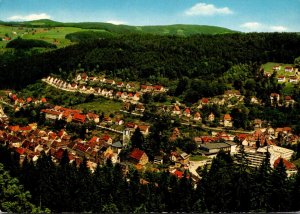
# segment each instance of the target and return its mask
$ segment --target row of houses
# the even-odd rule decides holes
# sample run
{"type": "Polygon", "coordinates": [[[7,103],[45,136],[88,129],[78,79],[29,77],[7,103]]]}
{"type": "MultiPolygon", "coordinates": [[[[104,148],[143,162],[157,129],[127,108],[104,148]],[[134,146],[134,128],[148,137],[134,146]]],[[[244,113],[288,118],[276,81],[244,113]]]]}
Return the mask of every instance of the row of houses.
{"type": "MultiPolygon", "coordinates": [[[[104,77],[100,77],[90,76],[90,77],[84,72],[78,74],[75,79],[75,82],[84,81],[84,82],[89,81],[94,81],[92,82],[98,81],[105,84],[113,86],[116,86],[117,88],[132,89],[138,89],[137,84],[133,83],[135,82],[130,82],[126,83],[121,81],[116,81],[112,79],[107,79],[104,77]]],[[[167,90],[164,86],[160,85],[141,85],[140,87],[140,91],[143,92],[166,92],[167,90]]]]}
{"type": "Polygon", "coordinates": [[[97,87],[87,86],[83,85],[79,85],[76,83],[69,83],[65,82],[62,80],[49,76],[45,81],[55,86],[64,90],[74,91],[78,91],[83,93],[92,94],[93,94],[106,97],[112,99],[114,98],[119,99],[125,101],[131,101],[136,103],[140,100],[141,96],[142,95],[138,92],[134,93],[120,92],[121,91],[115,92],[113,89],[109,90],[105,88],[104,89],[97,87]]]}
{"type": "MultiPolygon", "coordinates": [[[[295,68],[291,66],[285,66],[284,69],[285,72],[295,72],[293,71],[297,72],[298,70],[298,68],[295,68]]],[[[280,71],[282,68],[282,66],[280,65],[276,65],[272,67],[272,70],[276,71],[280,71]]]]}
{"type": "Polygon", "coordinates": [[[34,104],[34,105],[43,104],[41,103],[45,104],[47,103],[47,99],[43,97],[41,99],[31,98],[33,97],[21,98],[17,97],[17,95],[10,92],[8,95],[8,96],[16,109],[19,109],[21,107],[26,107],[27,105],[34,104]]]}
{"type": "Polygon", "coordinates": [[[281,83],[288,81],[289,82],[295,84],[297,84],[299,81],[298,77],[295,75],[291,75],[287,78],[283,75],[279,75],[277,78],[278,82],[281,83]]]}

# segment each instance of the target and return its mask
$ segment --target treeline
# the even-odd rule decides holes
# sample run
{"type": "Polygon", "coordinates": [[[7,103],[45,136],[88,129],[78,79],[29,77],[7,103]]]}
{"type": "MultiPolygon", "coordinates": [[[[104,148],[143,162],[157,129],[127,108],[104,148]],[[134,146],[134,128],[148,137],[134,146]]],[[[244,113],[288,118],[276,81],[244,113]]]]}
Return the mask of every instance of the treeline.
{"type": "Polygon", "coordinates": [[[269,61],[275,61],[288,63],[292,63],[296,57],[300,56],[300,36],[292,33],[252,33],[248,34],[201,35],[186,37],[142,35],[121,35],[116,37],[90,41],[85,41],[79,44],[54,51],[31,56],[27,55],[23,56],[19,53],[12,54],[8,52],[1,57],[0,64],[1,77],[0,81],[2,87],[19,88],[51,73],[60,73],[60,67],[63,72],[72,73],[77,69],[79,64],[88,71],[94,70],[99,71],[105,71],[113,77],[119,75],[130,80],[150,79],[156,82],[160,78],[167,78],[173,80],[185,76],[189,78],[204,78],[208,83],[220,76],[234,65],[242,63],[256,62],[259,64],[269,61]]]}
{"type": "Polygon", "coordinates": [[[107,38],[114,36],[115,35],[111,33],[106,31],[99,31],[101,32],[93,31],[80,31],[82,32],[78,32],[67,34],[65,37],[65,38],[73,42],[81,42],[87,40],[94,40],[98,39],[107,38]]]}
{"type": "Polygon", "coordinates": [[[57,48],[57,46],[53,44],[49,43],[45,41],[33,39],[26,39],[18,38],[13,40],[8,43],[7,42],[6,48],[24,49],[29,49],[37,47],[42,48],[57,48]]]}
{"type": "Polygon", "coordinates": [[[271,169],[268,155],[261,166],[255,170],[247,167],[246,159],[241,155],[240,164],[236,164],[230,156],[221,151],[213,161],[209,171],[205,166],[200,172],[202,179],[194,186],[190,175],[186,170],[181,179],[167,172],[149,172],[141,173],[129,166],[128,170],[121,164],[112,165],[109,159],[104,166],[98,166],[92,174],[87,167],[84,159],[78,168],[75,163],[69,164],[68,155],[65,151],[58,166],[53,163],[50,155],[42,154],[35,164],[25,159],[21,168],[18,163],[18,156],[5,147],[1,146],[0,153],[0,161],[11,171],[12,175],[19,178],[25,189],[30,191],[32,195],[32,202],[43,209],[48,208],[53,212],[176,212],[277,212],[296,211],[300,210],[299,200],[300,196],[300,173],[288,178],[282,160],[275,169],[271,169]]]}

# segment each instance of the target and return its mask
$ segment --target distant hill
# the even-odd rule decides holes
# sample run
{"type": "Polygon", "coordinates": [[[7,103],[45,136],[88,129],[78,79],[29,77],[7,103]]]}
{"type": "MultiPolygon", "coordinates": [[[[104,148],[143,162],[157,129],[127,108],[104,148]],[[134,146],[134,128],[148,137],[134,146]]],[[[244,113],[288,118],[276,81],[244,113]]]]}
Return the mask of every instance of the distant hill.
{"type": "Polygon", "coordinates": [[[96,22],[67,23],[57,22],[52,20],[47,19],[43,19],[39,20],[30,21],[22,22],[5,22],[1,24],[8,25],[18,26],[39,27],[75,27],[83,29],[92,29],[103,30],[107,31],[111,33],[145,33],[159,35],[172,35],[187,36],[195,34],[217,34],[232,33],[237,32],[226,28],[214,26],[200,25],[187,25],[183,24],[154,26],[139,26],[119,25],[115,25],[110,23],[96,22]]]}

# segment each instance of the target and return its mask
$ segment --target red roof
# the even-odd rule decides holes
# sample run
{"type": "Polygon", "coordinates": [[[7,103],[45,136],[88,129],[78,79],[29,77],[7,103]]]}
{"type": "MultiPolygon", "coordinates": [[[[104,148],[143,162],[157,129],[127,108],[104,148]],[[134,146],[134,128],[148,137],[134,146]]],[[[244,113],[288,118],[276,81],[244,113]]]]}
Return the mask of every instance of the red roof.
{"type": "Polygon", "coordinates": [[[14,95],[13,93],[12,98],[14,101],[18,99],[15,93],[14,95]]]}
{"type": "Polygon", "coordinates": [[[54,153],[54,157],[58,159],[59,160],[61,160],[64,152],[65,151],[61,148],[59,149],[54,153]]]}
{"type": "Polygon", "coordinates": [[[32,127],[28,126],[24,126],[26,127],[20,127],[20,131],[31,131],[32,129],[32,127]]]}
{"type": "Polygon", "coordinates": [[[88,146],[81,143],[78,143],[75,148],[77,150],[79,150],[83,152],[86,152],[89,147],[88,146]]]}
{"type": "Polygon", "coordinates": [[[185,111],[186,114],[190,114],[190,109],[188,108],[186,108],[185,111]]]}
{"type": "Polygon", "coordinates": [[[20,155],[23,155],[25,153],[26,149],[19,147],[20,148],[16,148],[16,152],[20,155]]]}
{"type": "Polygon", "coordinates": [[[230,115],[231,114],[225,114],[224,116],[224,120],[231,120],[232,119],[230,115]]]}
{"type": "Polygon", "coordinates": [[[207,98],[203,98],[202,97],[201,102],[207,104],[209,101],[209,99],[207,98]]]}
{"type": "Polygon", "coordinates": [[[42,97],[44,98],[41,98],[41,102],[44,103],[48,102],[47,101],[46,98],[42,97]]]}
{"type": "Polygon", "coordinates": [[[283,158],[280,158],[280,157],[276,160],[275,160],[274,164],[274,168],[276,168],[280,161],[280,159],[282,159],[285,166],[287,170],[295,170],[296,168],[296,166],[292,163],[283,158]]]}
{"type": "Polygon", "coordinates": [[[32,100],[31,96],[30,98],[29,96],[26,100],[27,103],[30,103],[32,100]]]}
{"type": "Polygon", "coordinates": [[[83,123],[85,122],[86,116],[82,114],[76,113],[75,113],[73,117],[73,120],[83,123]]]}
{"type": "Polygon", "coordinates": [[[161,90],[162,88],[162,86],[160,85],[156,85],[152,87],[156,90],[161,90]]]}
{"type": "Polygon", "coordinates": [[[291,66],[286,66],[285,69],[293,69],[293,67],[291,66]]]}
{"type": "Polygon", "coordinates": [[[130,157],[132,158],[139,161],[145,152],[137,148],[136,148],[131,152],[130,157]]]}
{"type": "Polygon", "coordinates": [[[282,75],[281,75],[277,77],[279,78],[277,79],[284,79],[286,77],[282,75]]]}
{"type": "Polygon", "coordinates": [[[126,125],[127,128],[135,128],[135,123],[131,122],[128,122],[126,125]]]}
{"type": "Polygon", "coordinates": [[[19,131],[20,127],[17,125],[15,126],[9,126],[9,130],[14,132],[19,131]]]}
{"type": "Polygon", "coordinates": [[[291,96],[285,96],[285,100],[287,100],[287,101],[292,99],[291,96]]]}
{"type": "Polygon", "coordinates": [[[111,137],[108,135],[104,135],[102,138],[102,140],[108,141],[111,137]]]}

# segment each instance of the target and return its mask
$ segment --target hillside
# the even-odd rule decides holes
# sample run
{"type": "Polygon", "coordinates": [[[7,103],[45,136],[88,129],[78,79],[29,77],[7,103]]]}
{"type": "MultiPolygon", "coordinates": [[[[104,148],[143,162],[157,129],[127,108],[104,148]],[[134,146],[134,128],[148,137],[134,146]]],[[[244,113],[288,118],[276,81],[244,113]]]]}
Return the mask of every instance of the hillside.
{"type": "Polygon", "coordinates": [[[172,25],[150,26],[138,26],[120,25],[116,25],[108,23],[96,22],[67,23],[58,22],[45,19],[38,20],[23,22],[8,22],[3,24],[8,25],[16,26],[39,27],[73,27],[85,29],[99,29],[107,31],[113,33],[146,33],[160,35],[175,35],[186,36],[196,34],[216,34],[229,33],[236,32],[229,29],[224,28],[215,26],[199,25],[188,25],[180,24],[172,25]]]}

